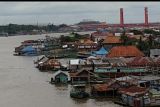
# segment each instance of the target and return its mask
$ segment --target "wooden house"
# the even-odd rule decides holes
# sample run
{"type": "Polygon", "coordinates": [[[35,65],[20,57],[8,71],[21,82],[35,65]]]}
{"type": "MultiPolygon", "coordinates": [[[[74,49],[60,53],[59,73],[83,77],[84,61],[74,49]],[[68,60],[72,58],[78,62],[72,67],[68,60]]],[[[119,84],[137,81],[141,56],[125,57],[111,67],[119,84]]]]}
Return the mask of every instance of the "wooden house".
{"type": "Polygon", "coordinates": [[[151,102],[147,102],[149,98],[146,98],[144,97],[147,92],[148,94],[149,89],[142,87],[134,86],[130,86],[132,87],[123,88],[119,89],[118,92],[119,93],[121,94],[121,98],[123,103],[128,106],[135,107],[142,107],[150,103],[151,102]]]}
{"type": "Polygon", "coordinates": [[[160,77],[159,76],[149,75],[145,75],[147,76],[142,76],[140,77],[138,82],[139,84],[139,86],[143,87],[147,87],[148,88],[160,90],[160,84],[159,86],[160,82],[160,77]]]}
{"type": "Polygon", "coordinates": [[[72,84],[77,83],[90,83],[92,77],[94,77],[94,73],[93,73],[88,70],[80,70],[82,71],[74,72],[70,72],[69,75],[70,73],[71,82],[72,84]]]}
{"type": "Polygon", "coordinates": [[[123,42],[120,37],[116,36],[115,36],[112,34],[111,34],[107,36],[102,43],[102,44],[105,48],[110,50],[112,47],[122,45],[123,42]]]}
{"type": "Polygon", "coordinates": [[[45,59],[39,62],[37,67],[41,70],[49,70],[60,69],[61,65],[61,63],[56,59],[51,59],[45,58],[45,59]]]}
{"type": "Polygon", "coordinates": [[[100,41],[100,40],[104,39],[108,36],[109,32],[103,32],[97,31],[92,33],[91,34],[91,39],[95,41],[96,42],[100,41]]]}
{"type": "Polygon", "coordinates": [[[69,60],[69,67],[70,71],[78,71],[82,69],[87,69],[92,70],[92,63],[90,61],[82,59],[71,59],[73,60],[69,60]]]}
{"type": "Polygon", "coordinates": [[[100,96],[107,97],[115,97],[117,94],[117,90],[121,87],[119,83],[116,81],[112,80],[107,83],[101,84],[96,84],[92,85],[91,90],[91,94],[96,97],[100,96]]]}
{"type": "Polygon", "coordinates": [[[81,52],[85,51],[89,52],[93,51],[97,49],[97,43],[94,42],[89,39],[80,39],[82,40],[78,40],[80,41],[76,43],[76,47],[79,52],[81,52]]]}
{"type": "Polygon", "coordinates": [[[66,71],[62,71],[60,70],[56,72],[53,74],[53,79],[55,83],[68,83],[66,82],[70,81],[70,77],[68,72],[66,71]]]}
{"type": "Polygon", "coordinates": [[[149,91],[150,101],[150,105],[148,106],[159,106],[160,104],[160,91],[155,89],[150,89],[149,91]]]}

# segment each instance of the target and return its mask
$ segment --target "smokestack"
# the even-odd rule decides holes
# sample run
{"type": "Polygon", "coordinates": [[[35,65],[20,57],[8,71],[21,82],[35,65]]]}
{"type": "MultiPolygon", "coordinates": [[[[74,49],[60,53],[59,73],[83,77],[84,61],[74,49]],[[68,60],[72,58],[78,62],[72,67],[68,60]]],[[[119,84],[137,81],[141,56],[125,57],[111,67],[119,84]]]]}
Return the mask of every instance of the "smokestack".
{"type": "Polygon", "coordinates": [[[145,26],[148,26],[148,8],[146,7],[144,8],[145,14],[144,12],[145,16],[145,26]]]}
{"type": "Polygon", "coordinates": [[[123,8],[120,8],[120,26],[123,27],[124,26],[124,22],[123,13],[123,8]]]}

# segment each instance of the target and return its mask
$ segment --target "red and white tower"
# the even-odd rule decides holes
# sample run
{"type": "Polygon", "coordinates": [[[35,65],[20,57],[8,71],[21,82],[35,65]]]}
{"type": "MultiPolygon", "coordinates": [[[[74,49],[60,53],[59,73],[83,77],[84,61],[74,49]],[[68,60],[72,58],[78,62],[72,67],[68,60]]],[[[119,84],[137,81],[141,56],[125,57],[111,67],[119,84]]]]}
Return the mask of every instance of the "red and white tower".
{"type": "Polygon", "coordinates": [[[124,21],[123,12],[123,8],[120,8],[120,26],[123,27],[124,27],[124,21]]]}
{"type": "Polygon", "coordinates": [[[145,14],[144,12],[145,20],[145,26],[148,26],[148,8],[146,6],[144,9],[145,14]]]}

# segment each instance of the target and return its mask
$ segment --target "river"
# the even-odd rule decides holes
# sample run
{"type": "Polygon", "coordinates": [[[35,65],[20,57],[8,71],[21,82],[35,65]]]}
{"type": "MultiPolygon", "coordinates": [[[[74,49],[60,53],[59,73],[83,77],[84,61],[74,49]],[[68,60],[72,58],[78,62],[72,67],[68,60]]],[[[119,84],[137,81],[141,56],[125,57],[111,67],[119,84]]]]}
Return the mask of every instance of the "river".
{"type": "MultiPolygon", "coordinates": [[[[34,67],[33,60],[37,58],[35,57],[19,56],[13,56],[13,52],[15,47],[20,45],[21,42],[25,40],[32,39],[38,39],[43,38],[46,36],[44,35],[27,35],[23,36],[3,37],[0,37],[0,107],[119,107],[121,106],[115,104],[111,101],[109,101],[106,99],[97,99],[79,100],[75,100],[71,98],[70,99],[69,93],[70,89],[70,85],[66,86],[57,87],[57,86],[49,84],[48,81],[49,81],[52,74],[47,72],[39,72],[39,70],[34,67]]],[[[56,35],[61,35],[59,34],[53,34],[56,35]]]]}

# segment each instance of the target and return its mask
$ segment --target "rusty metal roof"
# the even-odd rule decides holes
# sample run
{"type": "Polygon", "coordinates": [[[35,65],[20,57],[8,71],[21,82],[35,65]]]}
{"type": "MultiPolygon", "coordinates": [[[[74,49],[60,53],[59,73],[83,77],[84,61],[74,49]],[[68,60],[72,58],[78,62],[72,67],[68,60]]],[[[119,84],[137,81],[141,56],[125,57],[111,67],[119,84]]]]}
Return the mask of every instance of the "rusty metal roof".
{"type": "Polygon", "coordinates": [[[134,46],[116,46],[112,48],[108,54],[107,57],[134,57],[145,56],[144,53],[142,53],[139,49],[134,46]]]}
{"type": "Polygon", "coordinates": [[[130,86],[132,87],[124,88],[119,89],[119,93],[124,94],[126,94],[130,96],[142,95],[146,93],[148,90],[147,88],[135,86],[130,86]]]}

